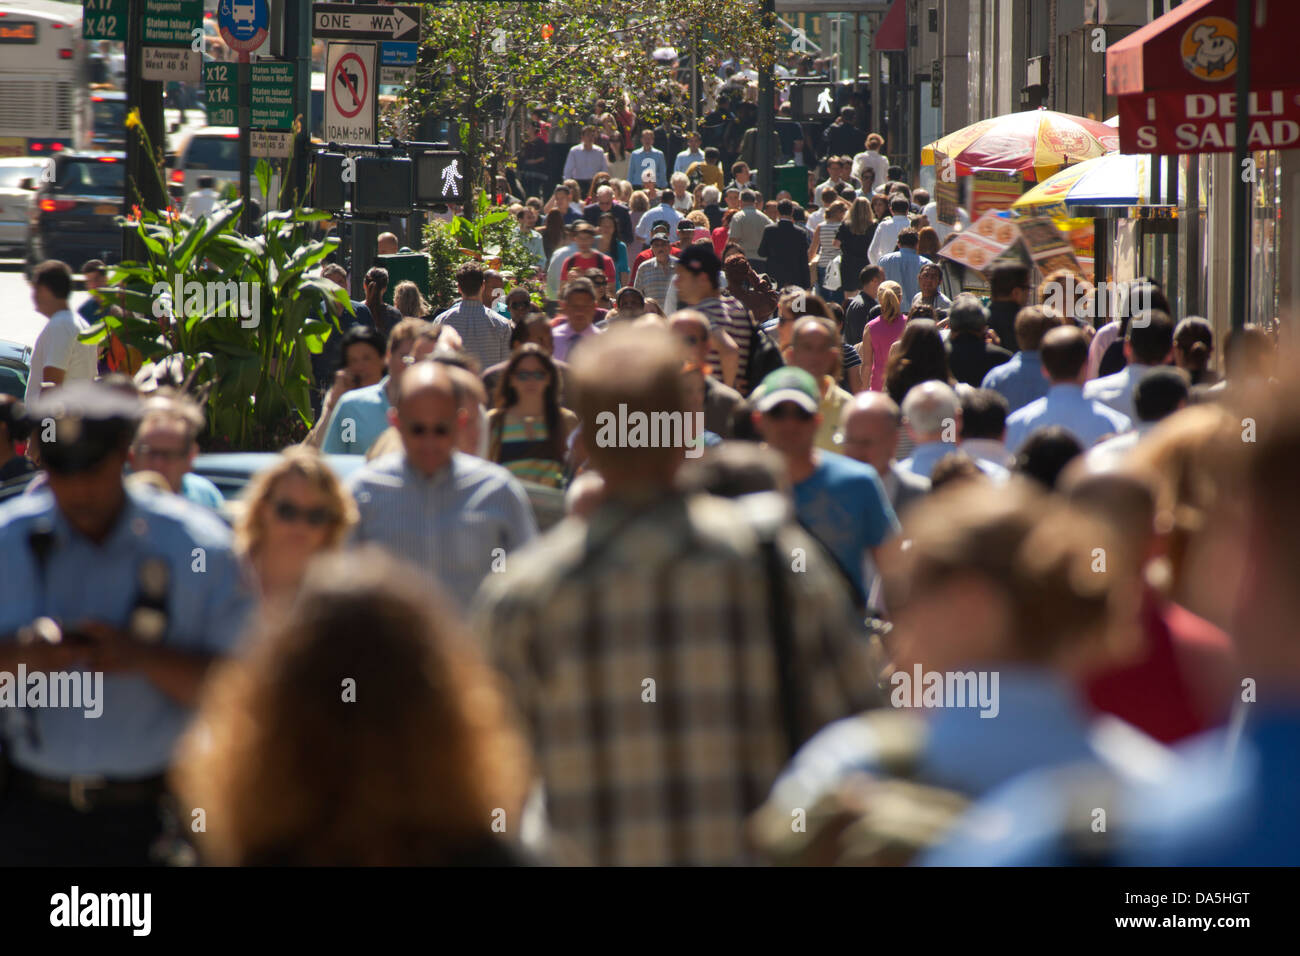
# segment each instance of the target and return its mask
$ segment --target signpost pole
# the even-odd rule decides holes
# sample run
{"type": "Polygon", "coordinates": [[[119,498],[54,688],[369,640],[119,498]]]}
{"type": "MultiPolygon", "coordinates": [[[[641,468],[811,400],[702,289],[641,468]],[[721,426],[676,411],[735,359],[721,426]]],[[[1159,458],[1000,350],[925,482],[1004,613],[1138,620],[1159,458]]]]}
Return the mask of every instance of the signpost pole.
{"type": "MultiPolygon", "coordinates": [[[[146,0],[130,0],[126,59],[127,109],[138,109],[143,128],[156,149],[164,143],[162,96],[162,83],[155,81],[144,81],[143,76],[143,49],[146,0]]],[[[142,206],[156,210],[166,207],[167,198],[160,184],[155,157],[147,155],[136,131],[129,131],[127,138],[127,181],[138,189],[142,206]]],[[[145,258],[145,250],[136,233],[125,231],[122,254],[125,259],[140,260],[145,258]]],[[[129,214],[137,199],[129,184],[124,201],[124,214],[129,214]]]]}
{"type": "Polygon", "coordinates": [[[296,193],[294,203],[305,203],[310,156],[308,148],[311,139],[312,123],[310,90],[312,29],[311,0],[286,0],[284,30],[295,39],[291,57],[296,64],[294,104],[296,115],[302,115],[302,129],[293,144],[292,163],[293,175],[289,190],[296,193]]]}
{"type": "MultiPolygon", "coordinates": [[[[755,154],[758,184],[765,200],[776,196],[774,165],[776,158],[772,153],[771,142],[774,130],[775,64],[776,49],[771,49],[772,59],[771,64],[761,64],[758,82],[758,105],[756,131],[757,140],[755,154]]],[[[775,0],[763,0],[761,9],[762,29],[767,30],[775,20],[775,0]]]]}
{"type": "Polygon", "coordinates": [[[239,73],[239,116],[240,196],[245,201],[241,213],[241,232],[245,235],[251,235],[253,230],[252,203],[250,183],[250,160],[251,94],[251,67],[249,54],[240,54],[238,69],[239,73]]]}

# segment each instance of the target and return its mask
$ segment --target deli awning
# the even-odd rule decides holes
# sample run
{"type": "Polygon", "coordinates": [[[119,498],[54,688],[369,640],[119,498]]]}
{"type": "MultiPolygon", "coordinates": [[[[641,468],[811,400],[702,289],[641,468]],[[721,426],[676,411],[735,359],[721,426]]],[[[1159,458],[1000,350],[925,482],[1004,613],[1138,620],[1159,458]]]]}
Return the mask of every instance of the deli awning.
{"type": "MultiPolygon", "coordinates": [[[[1119,97],[1120,151],[1127,153],[1171,154],[1233,151],[1235,147],[1237,32],[1235,0],[1189,0],[1118,42],[1107,51],[1107,91],[1119,97]]],[[[1251,39],[1248,147],[1253,150],[1300,148],[1300,70],[1297,66],[1296,38],[1300,36],[1300,4],[1291,0],[1260,0],[1254,4],[1255,13],[1251,39]]]]}

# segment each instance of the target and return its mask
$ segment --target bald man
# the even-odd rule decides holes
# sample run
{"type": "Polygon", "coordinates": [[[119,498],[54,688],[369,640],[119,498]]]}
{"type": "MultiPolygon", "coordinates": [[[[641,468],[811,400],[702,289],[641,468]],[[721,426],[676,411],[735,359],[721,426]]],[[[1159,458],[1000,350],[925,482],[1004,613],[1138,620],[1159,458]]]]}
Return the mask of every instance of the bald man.
{"type": "Polygon", "coordinates": [[[930,479],[899,468],[895,458],[901,424],[901,410],[886,392],[860,392],[843,408],[835,437],[840,453],[871,466],[878,472],[896,514],[902,515],[908,506],[923,497],[930,489],[930,479]]]}
{"type": "Polygon", "coordinates": [[[360,518],[353,535],[353,544],[376,543],[425,574],[444,589],[463,608],[467,607],[485,576],[506,567],[506,555],[537,535],[536,521],[524,489],[506,469],[458,450],[461,435],[470,423],[462,389],[450,369],[437,362],[420,362],[407,369],[400,382],[397,405],[389,411],[389,419],[401,436],[402,449],[369,462],[350,479],[347,486],[357,501],[360,518]]]}
{"type": "Polygon", "coordinates": [[[387,255],[396,254],[399,249],[399,242],[397,236],[391,232],[384,232],[377,237],[377,255],[387,255]]]}

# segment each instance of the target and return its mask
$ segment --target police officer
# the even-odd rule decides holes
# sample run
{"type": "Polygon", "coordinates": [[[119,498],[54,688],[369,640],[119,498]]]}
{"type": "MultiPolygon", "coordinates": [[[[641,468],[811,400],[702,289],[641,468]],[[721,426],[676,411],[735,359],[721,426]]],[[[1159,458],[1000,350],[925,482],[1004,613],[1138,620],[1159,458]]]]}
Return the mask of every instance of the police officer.
{"type": "Polygon", "coordinates": [[[176,496],[124,485],[123,471],[139,412],[135,400],[95,382],[75,382],[43,395],[27,412],[49,476],[46,488],[0,507],[0,729],[7,780],[0,798],[0,865],[141,865],[158,862],[166,840],[165,776],[175,741],[186,724],[208,666],[233,648],[250,606],[226,528],[216,517],[176,496]],[[34,692],[44,683],[44,699],[34,692]]]}

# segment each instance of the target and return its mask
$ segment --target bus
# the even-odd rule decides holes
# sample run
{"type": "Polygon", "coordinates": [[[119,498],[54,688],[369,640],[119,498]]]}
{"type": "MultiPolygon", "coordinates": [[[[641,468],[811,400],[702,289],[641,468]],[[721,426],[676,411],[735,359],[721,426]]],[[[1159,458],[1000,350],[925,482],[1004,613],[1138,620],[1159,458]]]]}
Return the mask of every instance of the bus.
{"type": "Polygon", "coordinates": [[[91,124],[87,92],[86,50],[81,36],[82,4],[52,0],[0,0],[0,157],[49,155],[67,149],[89,149],[91,124]]]}

